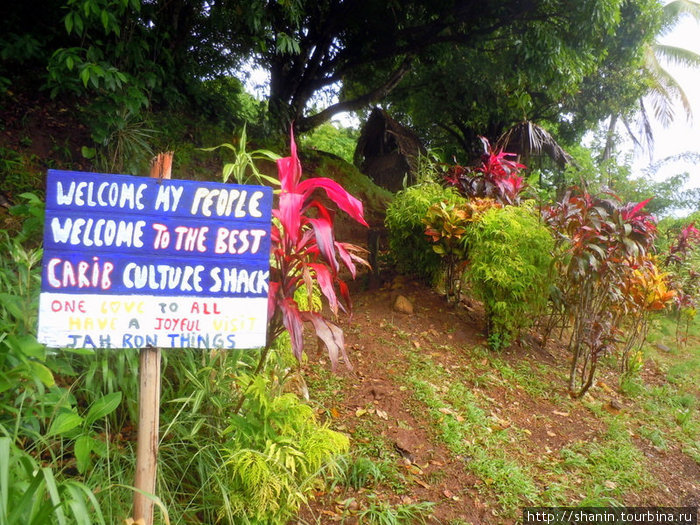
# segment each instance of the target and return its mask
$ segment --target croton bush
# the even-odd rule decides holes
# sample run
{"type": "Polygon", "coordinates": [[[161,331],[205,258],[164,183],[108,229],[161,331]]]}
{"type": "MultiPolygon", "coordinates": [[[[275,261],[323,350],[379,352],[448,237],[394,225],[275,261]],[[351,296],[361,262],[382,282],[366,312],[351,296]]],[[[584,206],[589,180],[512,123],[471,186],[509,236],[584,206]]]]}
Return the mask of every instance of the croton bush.
{"type": "MultiPolygon", "coordinates": [[[[626,325],[645,336],[640,319],[646,312],[670,301],[672,296],[662,283],[662,277],[649,257],[657,232],[655,219],[643,209],[649,200],[622,205],[615,196],[595,197],[584,191],[570,190],[560,202],[546,210],[546,221],[556,236],[559,253],[557,292],[562,320],[569,333],[568,347],[572,357],[568,389],[573,397],[580,397],[592,386],[600,357],[615,351],[624,334],[620,329],[626,325]],[[652,291],[646,287],[655,285],[657,289],[652,291]]],[[[636,344],[645,339],[638,334],[632,336],[636,344]]],[[[627,357],[632,344],[623,357],[623,370],[627,365],[627,357]]]]}

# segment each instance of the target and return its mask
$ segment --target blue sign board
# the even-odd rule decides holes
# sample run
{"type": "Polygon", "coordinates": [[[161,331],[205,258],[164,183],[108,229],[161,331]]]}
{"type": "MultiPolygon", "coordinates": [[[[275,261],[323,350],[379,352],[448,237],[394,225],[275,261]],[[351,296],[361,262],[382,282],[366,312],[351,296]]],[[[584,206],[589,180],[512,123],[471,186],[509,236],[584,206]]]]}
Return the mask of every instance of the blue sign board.
{"type": "Polygon", "coordinates": [[[145,346],[250,348],[265,345],[269,266],[272,190],[268,187],[189,181],[49,170],[47,180],[44,252],[39,321],[39,340],[54,347],[106,347],[117,348],[145,346]]]}

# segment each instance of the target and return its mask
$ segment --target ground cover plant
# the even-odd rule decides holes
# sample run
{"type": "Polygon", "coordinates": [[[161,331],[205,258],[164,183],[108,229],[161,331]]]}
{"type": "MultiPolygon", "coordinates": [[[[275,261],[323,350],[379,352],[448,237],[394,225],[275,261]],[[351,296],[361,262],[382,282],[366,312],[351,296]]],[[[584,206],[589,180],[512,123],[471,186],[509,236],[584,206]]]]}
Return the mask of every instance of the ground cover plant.
{"type": "MultiPolygon", "coordinates": [[[[348,438],[319,421],[311,408],[293,392],[283,392],[295,369],[293,357],[303,360],[301,322],[308,321],[327,346],[334,368],[344,354],[343,331],[321,313],[321,297],[326,299],[333,314],[349,310],[349,291],[339,274],[341,264],[355,274],[357,264],[365,264],[355,246],[334,240],[333,221],[325,205],[310,194],[322,188],[332,202],[364,224],[362,204],[334,181],[323,177],[301,181],[301,167],[292,141],[292,156],[278,160],[281,190],[273,233],[269,336],[267,346],[256,352],[182,351],[166,352],[164,360],[161,466],[156,500],[164,522],[282,523],[292,518],[325,476],[331,476],[337,458],[348,450],[348,438]]],[[[32,197],[19,212],[27,216],[24,233],[13,240],[2,231],[3,251],[9,255],[0,269],[2,374],[0,378],[2,400],[0,453],[3,459],[2,477],[6,482],[0,509],[4,523],[117,523],[130,513],[135,429],[137,418],[137,353],[128,351],[76,350],[70,352],[50,350],[37,342],[34,333],[37,305],[41,249],[24,246],[35,238],[29,229],[40,227],[41,201],[32,197]]],[[[245,174],[246,167],[225,168],[224,176],[245,174]]],[[[251,163],[249,155],[240,162],[251,163]]]]}

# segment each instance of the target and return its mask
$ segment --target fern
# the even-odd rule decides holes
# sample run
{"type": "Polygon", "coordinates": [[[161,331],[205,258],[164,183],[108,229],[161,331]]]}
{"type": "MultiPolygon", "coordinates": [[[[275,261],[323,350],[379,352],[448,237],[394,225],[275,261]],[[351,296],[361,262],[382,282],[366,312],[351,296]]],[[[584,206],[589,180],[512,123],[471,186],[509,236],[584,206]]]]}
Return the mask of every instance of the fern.
{"type": "Polygon", "coordinates": [[[259,375],[254,377],[244,376],[240,383],[245,386],[246,399],[241,416],[233,416],[225,434],[228,438],[224,446],[228,451],[223,469],[229,493],[225,498],[226,504],[219,510],[219,519],[234,523],[284,523],[295,515],[324,469],[334,468],[336,457],[349,449],[348,437],[318,423],[311,407],[303,403],[293,393],[275,396],[270,393],[270,380],[259,375]]]}

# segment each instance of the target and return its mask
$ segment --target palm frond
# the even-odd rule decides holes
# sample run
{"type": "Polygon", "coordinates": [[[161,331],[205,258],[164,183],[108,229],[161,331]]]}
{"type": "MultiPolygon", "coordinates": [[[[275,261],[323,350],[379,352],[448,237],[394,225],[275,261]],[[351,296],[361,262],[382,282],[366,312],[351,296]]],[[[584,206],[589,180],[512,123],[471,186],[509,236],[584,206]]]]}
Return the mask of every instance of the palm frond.
{"type": "Polygon", "coordinates": [[[690,0],[675,0],[663,6],[661,30],[658,35],[662,36],[670,32],[679,20],[685,16],[689,16],[700,22],[700,3],[690,0]]]}
{"type": "Polygon", "coordinates": [[[547,155],[562,169],[573,160],[571,156],[561,147],[550,133],[545,129],[533,122],[527,120],[516,124],[503,133],[497,142],[497,148],[510,153],[515,153],[526,159],[535,156],[547,155]]]}
{"type": "Polygon", "coordinates": [[[654,51],[654,46],[650,46],[645,55],[645,68],[649,74],[653,84],[651,85],[649,94],[654,100],[654,113],[663,125],[666,126],[673,120],[675,116],[671,107],[662,107],[665,105],[672,106],[674,99],[680,101],[688,120],[692,121],[692,108],[686,93],[674,77],[658,60],[658,56],[654,51]]]}

